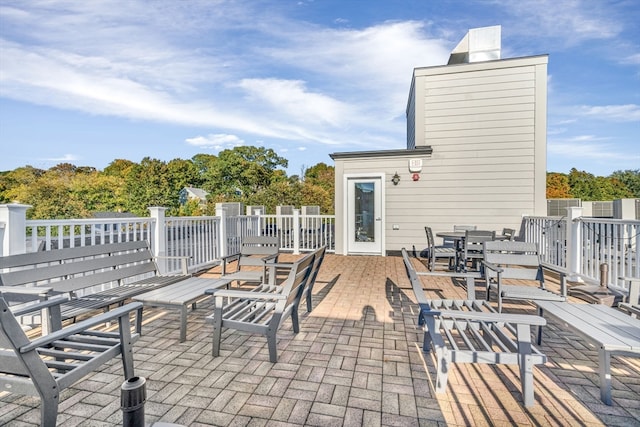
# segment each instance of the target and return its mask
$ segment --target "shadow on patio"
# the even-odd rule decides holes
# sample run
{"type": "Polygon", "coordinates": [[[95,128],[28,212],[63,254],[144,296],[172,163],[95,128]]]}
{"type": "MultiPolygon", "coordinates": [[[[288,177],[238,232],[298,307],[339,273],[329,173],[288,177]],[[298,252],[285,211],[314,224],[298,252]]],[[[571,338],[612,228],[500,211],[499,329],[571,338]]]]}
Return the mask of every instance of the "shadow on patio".
{"type": "MultiPolygon", "coordinates": [[[[457,364],[452,368],[446,393],[436,395],[433,388],[435,368],[432,358],[422,352],[422,333],[416,326],[417,307],[400,257],[363,257],[327,255],[314,289],[314,311],[301,313],[301,332],[295,335],[288,320],[278,334],[279,362],[270,364],[265,337],[234,331],[224,331],[221,357],[211,357],[211,327],[203,320],[212,310],[210,300],[202,302],[189,317],[187,342],[178,343],[178,313],[146,308],[143,334],[135,347],[136,374],[147,378],[146,422],[159,421],[189,425],[272,425],[365,426],[473,425],[640,425],[640,360],[631,358],[612,358],[614,406],[606,406],[599,399],[597,352],[584,342],[552,322],[545,329],[545,340],[541,349],[550,358],[546,365],[535,368],[535,405],[530,409],[521,405],[518,366],[457,364]]],[[[123,381],[120,360],[115,360],[62,394],[58,422],[66,426],[81,425],[110,426],[121,424],[120,387],[123,381]]],[[[36,425],[39,421],[39,399],[0,393],[0,425],[36,425]]],[[[463,298],[464,289],[443,278],[425,282],[427,293],[432,298],[463,298]]],[[[534,313],[533,305],[506,306],[534,313]]]]}

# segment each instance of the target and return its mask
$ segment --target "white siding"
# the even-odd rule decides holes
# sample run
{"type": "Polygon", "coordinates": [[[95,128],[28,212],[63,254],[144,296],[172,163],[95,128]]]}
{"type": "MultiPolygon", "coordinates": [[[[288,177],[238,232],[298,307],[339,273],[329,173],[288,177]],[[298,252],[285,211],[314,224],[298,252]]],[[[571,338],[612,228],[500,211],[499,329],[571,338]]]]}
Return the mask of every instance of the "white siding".
{"type": "MultiPolygon", "coordinates": [[[[484,229],[500,231],[505,227],[519,229],[522,215],[544,215],[546,211],[546,112],[547,56],[534,57],[418,69],[414,73],[407,109],[407,154],[383,157],[336,159],[336,188],[341,187],[343,174],[372,173],[385,173],[385,207],[384,220],[387,251],[397,251],[403,247],[420,250],[426,245],[424,226],[429,224],[435,232],[453,229],[454,224],[472,224],[484,229]],[[408,168],[408,159],[417,157],[411,152],[414,147],[431,146],[432,156],[423,157],[423,168],[418,181],[413,181],[408,168]],[[389,181],[396,170],[402,179],[396,187],[389,181]]],[[[336,192],[336,224],[343,221],[342,195],[336,192]]],[[[338,224],[337,231],[344,230],[338,224]]]]}

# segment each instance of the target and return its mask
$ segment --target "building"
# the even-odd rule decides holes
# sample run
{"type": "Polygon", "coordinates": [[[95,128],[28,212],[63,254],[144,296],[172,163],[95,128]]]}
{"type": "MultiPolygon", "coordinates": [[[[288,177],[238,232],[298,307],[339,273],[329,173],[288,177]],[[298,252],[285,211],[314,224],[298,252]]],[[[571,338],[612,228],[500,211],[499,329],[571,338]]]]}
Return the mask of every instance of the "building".
{"type": "Polygon", "coordinates": [[[407,122],[406,149],[393,150],[334,153],[336,188],[336,236],[344,236],[336,242],[336,254],[382,254],[398,251],[403,247],[421,249],[426,243],[424,225],[432,226],[434,232],[452,230],[455,224],[474,224],[480,229],[500,230],[504,227],[519,228],[522,215],[546,215],[546,179],[547,55],[505,59],[500,59],[500,27],[472,29],[454,50],[447,65],[414,69],[406,108],[407,122]]]}
{"type": "Polygon", "coordinates": [[[209,193],[205,190],[199,188],[189,187],[184,187],[179,193],[179,199],[180,205],[184,205],[190,200],[198,200],[200,207],[206,207],[206,199],[209,193]]]}

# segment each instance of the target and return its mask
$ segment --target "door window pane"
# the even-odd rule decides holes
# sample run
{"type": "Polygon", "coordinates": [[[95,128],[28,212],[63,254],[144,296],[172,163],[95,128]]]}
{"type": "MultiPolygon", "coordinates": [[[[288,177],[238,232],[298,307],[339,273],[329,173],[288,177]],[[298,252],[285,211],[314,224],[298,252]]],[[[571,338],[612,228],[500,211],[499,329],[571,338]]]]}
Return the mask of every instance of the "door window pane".
{"type": "Polygon", "coordinates": [[[376,242],[374,221],[375,221],[374,215],[375,199],[374,182],[359,182],[355,184],[354,201],[355,211],[354,209],[355,219],[355,242],[376,242]]]}

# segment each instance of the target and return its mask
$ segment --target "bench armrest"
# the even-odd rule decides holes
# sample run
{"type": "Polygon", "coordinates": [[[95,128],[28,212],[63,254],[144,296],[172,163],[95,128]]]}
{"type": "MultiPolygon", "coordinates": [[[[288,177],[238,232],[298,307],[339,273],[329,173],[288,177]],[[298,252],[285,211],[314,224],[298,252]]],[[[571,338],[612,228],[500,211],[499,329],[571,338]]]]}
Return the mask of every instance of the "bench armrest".
{"type": "Polygon", "coordinates": [[[30,287],[22,286],[0,286],[0,294],[6,294],[29,295],[33,295],[45,297],[54,289],[51,287],[42,287],[34,286],[30,287]]]}
{"type": "Polygon", "coordinates": [[[567,270],[559,266],[543,262],[541,262],[540,265],[541,268],[558,274],[560,279],[561,295],[565,297],[567,296],[567,289],[566,282],[567,270]]]}
{"type": "Polygon", "coordinates": [[[181,260],[181,270],[183,275],[189,275],[188,270],[188,260],[192,258],[188,256],[156,256],[153,258],[158,259],[176,259],[181,260]]]}
{"type": "MultiPolygon", "coordinates": [[[[139,302],[135,302],[126,305],[90,318],[84,320],[57,331],[51,333],[35,340],[29,344],[20,348],[20,353],[26,353],[35,349],[49,344],[57,340],[65,338],[82,332],[92,327],[112,321],[127,316],[132,312],[141,309],[143,304],[139,302]]],[[[135,320],[140,321],[141,319],[135,320]]]]}
{"type": "Polygon", "coordinates": [[[483,260],[482,263],[485,267],[497,273],[503,273],[504,271],[504,269],[497,265],[483,260]]]}
{"type": "Polygon", "coordinates": [[[478,312],[451,310],[433,310],[428,306],[421,305],[421,314],[428,316],[436,316],[450,318],[469,320],[506,323],[521,324],[525,324],[537,326],[542,326],[546,325],[546,319],[540,316],[534,315],[503,313],[494,313],[478,312]]]}
{"type": "Polygon", "coordinates": [[[226,297],[246,299],[253,299],[276,300],[286,300],[287,296],[280,293],[262,292],[256,292],[240,290],[230,289],[213,289],[211,295],[214,295],[214,297],[226,297]]]}
{"type": "Polygon", "coordinates": [[[15,317],[23,316],[23,315],[54,307],[66,302],[70,300],[67,297],[62,296],[43,301],[33,304],[18,308],[14,310],[11,310],[15,317]]]}

